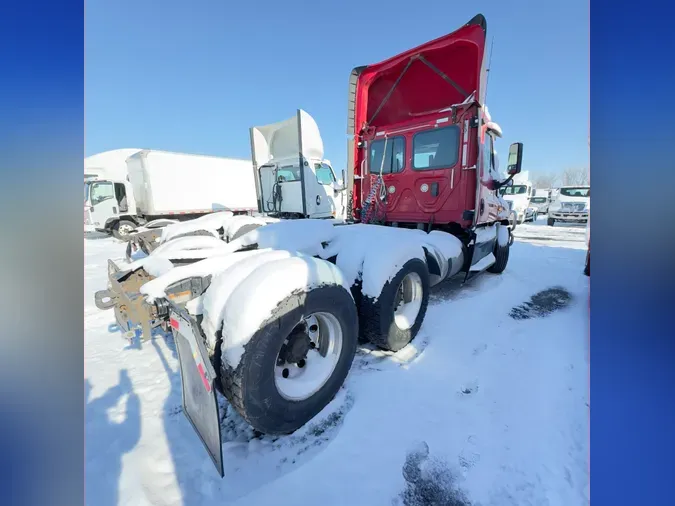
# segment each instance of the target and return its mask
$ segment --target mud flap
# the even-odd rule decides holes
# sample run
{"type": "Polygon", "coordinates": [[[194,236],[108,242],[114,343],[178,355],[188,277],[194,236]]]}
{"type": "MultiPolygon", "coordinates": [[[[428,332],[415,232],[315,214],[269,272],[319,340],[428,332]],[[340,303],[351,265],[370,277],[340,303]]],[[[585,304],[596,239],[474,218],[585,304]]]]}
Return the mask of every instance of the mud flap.
{"type": "Polygon", "coordinates": [[[172,305],[170,313],[170,322],[178,355],[181,375],[183,412],[200,438],[221,477],[224,476],[222,453],[220,419],[215,387],[216,374],[197,328],[197,322],[184,310],[172,305]]]}

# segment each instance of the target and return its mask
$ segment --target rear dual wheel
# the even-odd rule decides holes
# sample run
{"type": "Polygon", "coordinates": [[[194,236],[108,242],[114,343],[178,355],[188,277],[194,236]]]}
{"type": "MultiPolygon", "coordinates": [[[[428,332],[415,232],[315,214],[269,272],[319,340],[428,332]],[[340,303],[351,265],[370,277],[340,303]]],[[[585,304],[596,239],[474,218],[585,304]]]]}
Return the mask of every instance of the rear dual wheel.
{"type": "Polygon", "coordinates": [[[363,295],[359,310],[359,321],[361,325],[360,334],[373,344],[383,349],[396,352],[403,348],[412,341],[419,331],[428,306],[430,285],[428,268],[425,262],[419,259],[412,259],[405,263],[392,279],[384,285],[376,300],[363,295]]]}
{"type": "Polygon", "coordinates": [[[343,384],[353,361],[357,346],[358,320],[356,308],[350,292],[340,285],[330,285],[291,295],[279,305],[271,317],[253,336],[244,348],[244,352],[238,364],[228,364],[224,352],[221,356],[221,379],[223,391],[230,402],[254,429],[267,434],[288,434],[298,429],[320,412],[335,396],[343,384]]]}

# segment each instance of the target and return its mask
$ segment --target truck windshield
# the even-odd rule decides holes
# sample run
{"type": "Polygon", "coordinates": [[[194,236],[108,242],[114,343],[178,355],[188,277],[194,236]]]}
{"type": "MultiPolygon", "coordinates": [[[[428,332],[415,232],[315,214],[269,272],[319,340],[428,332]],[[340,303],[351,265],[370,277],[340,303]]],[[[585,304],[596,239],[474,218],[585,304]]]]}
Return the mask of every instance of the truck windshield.
{"type": "Polygon", "coordinates": [[[590,197],[590,188],[586,187],[570,187],[566,188],[560,188],[560,195],[570,197],[590,197]]]}
{"type": "Polygon", "coordinates": [[[532,202],[535,203],[544,203],[548,200],[544,197],[534,197],[536,198],[532,198],[532,202]]]}
{"type": "Polygon", "coordinates": [[[506,187],[504,190],[503,195],[510,195],[525,194],[527,191],[527,186],[525,185],[515,185],[510,187],[506,187]]]}
{"type": "Polygon", "coordinates": [[[95,205],[106,200],[114,198],[114,193],[113,184],[109,182],[97,182],[95,183],[91,183],[90,190],[90,198],[92,205],[95,205]]]}
{"type": "Polygon", "coordinates": [[[87,202],[89,194],[89,183],[85,182],[84,185],[84,202],[87,202]]]}

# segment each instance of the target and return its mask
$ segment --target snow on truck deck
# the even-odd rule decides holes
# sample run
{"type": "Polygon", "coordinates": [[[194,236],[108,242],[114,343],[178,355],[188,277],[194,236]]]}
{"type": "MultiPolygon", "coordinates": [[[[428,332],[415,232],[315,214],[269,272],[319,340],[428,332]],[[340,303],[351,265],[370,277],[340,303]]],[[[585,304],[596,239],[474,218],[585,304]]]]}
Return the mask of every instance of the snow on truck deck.
{"type": "Polygon", "coordinates": [[[292,435],[281,437],[259,436],[220,398],[223,409],[222,431],[225,477],[221,479],[181,409],[180,374],[172,337],[129,343],[116,328],[112,311],[100,311],[94,306],[93,292],[106,287],[107,258],[122,259],[126,246],[109,238],[85,240],[85,338],[86,482],[87,505],[189,505],[394,505],[585,505],[589,502],[588,279],[582,274],[585,251],[585,228],[573,225],[549,227],[542,220],[517,226],[507,270],[500,276],[485,273],[461,289],[457,278],[434,287],[424,324],[413,343],[394,355],[362,346],[341,393],[315,419],[292,435]]]}

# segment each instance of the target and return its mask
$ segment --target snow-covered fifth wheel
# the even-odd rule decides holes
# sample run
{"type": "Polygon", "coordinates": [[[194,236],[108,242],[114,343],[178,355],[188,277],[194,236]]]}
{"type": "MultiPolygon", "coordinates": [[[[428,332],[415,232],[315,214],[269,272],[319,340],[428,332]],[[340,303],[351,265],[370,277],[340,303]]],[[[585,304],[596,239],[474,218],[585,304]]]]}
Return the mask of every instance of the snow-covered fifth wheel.
{"type": "Polygon", "coordinates": [[[498,274],[506,268],[511,241],[508,206],[498,193],[522,168],[522,143],[510,145],[506,179],[500,178],[494,143],[502,129],[492,121],[484,103],[486,21],[480,14],[457,31],[377,64],[354,69],[350,78],[349,113],[350,157],[346,174],[340,182],[323,155],[323,145],[317,125],[304,110],[288,121],[251,129],[252,152],[260,216],[248,217],[225,212],[167,227],[151,253],[121,269],[112,261],[109,267],[110,289],[97,293],[97,305],[103,309],[114,307],[118,324],[129,332],[149,336],[153,327],[173,328],[182,371],[184,410],[222,474],[218,410],[214,389],[219,389],[254,428],[264,433],[285,434],[298,429],[324,408],[337,393],[351,368],[359,336],[386,350],[398,351],[417,335],[426,313],[430,287],[457,274],[465,278],[487,270],[498,274]],[[416,92],[423,81],[426,93],[416,92]]]}

